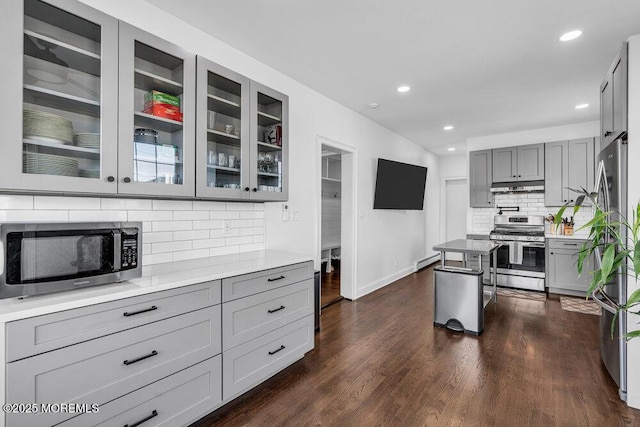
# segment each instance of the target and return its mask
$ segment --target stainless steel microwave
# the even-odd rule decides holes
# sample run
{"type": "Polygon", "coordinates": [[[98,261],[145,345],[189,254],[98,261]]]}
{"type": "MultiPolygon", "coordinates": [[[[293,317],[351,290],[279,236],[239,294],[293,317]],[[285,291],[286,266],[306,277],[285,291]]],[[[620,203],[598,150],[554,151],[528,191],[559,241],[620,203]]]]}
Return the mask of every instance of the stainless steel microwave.
{"type": "Polygon", "coordinates": [[[142,222],[94,222],[92,223],[10,223],[0,224],[0,241],[2,248],[0,283],[0,298],[34,295],[88,287],[127,280],[141,276],[142,222]]]}

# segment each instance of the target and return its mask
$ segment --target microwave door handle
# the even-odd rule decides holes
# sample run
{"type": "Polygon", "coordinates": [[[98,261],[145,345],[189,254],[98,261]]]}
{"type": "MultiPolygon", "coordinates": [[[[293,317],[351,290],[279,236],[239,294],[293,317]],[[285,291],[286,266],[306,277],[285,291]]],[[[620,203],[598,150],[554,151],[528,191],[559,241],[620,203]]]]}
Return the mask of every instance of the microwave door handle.
{"type": "Polygon", "coordinates": [[[113,237],[113,241],[114,247],[113,246],[114,260],[114,271],[120,271],[121,267],[122,256],[121,251],[122,248],[121,243],[121,230],[112,230],[113,237]]]}

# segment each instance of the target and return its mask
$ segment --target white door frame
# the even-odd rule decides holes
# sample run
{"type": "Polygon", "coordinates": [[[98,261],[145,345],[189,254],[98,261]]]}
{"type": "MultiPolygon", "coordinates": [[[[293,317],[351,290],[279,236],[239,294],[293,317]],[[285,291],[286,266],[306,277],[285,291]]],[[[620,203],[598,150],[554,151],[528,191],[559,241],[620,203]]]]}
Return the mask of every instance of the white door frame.
{"type": "MultiPolygon", "coordinates": [[[[322,168],[322,145],[326,146],[331,148],[342,155],[342,161],[341,192],[342,196],[341,207],[341,248],[340,293],[344,298],[352,300],[356,298],[357,270],[357,196],[357,152],[355,147],[328,138],[317,134],[316,141],[316,191],[318,207],[320,208],[322,204],[321,196],[322,190],[321,172],[322,168]]],[[[316,265],[321,265],[321,212],[319,208],[316,224],[316,265]]]]}
{"type": "MultiPolygon", "coordinates": [[[[446,236],[447,219],[446,210],[446,187],[447,181],[462,180],[467,181],[467,188],[468,186],[468,176],[452,176],[448,177],[442,177],[440,187],[440,216],[441,220],[440,235],[439,241],[445,242],[446,236]]],[[[467,217],[467,223],[465,223],[465,227],[467,227],[468,219],[467,217]]]]}

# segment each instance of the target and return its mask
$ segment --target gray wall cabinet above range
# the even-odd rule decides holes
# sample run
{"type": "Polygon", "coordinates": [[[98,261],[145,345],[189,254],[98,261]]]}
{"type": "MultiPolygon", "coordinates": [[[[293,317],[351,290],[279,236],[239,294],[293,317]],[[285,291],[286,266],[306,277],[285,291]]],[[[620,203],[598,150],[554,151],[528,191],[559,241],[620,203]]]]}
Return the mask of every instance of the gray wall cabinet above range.
{"type": "Polygon", "coordinates": [[[470,168],[469,173],[470,199],[470,206],[480,208],[494,207],[493,195],[490,190],[492,179],[492,150],[481,150],[469,153],[470,168]]]}
{"type": "Polygon", "coordinates": [[[594,182],[594,164],[596,138],[583,138],[574,140],[549,142],[545,145],[545,206],[562,206],[566,204],[574,204],[575,200],[579,194],[570,190],[570,188],[591,190],[594,182]]]}
{"type": "Polygon", "coordinates": [[[603,146],[618,138],[622,134],[627,132],[627,104],[628,80],[627,76],[628,70],[628,43],[624,42],[613,61],[600,87],[600,113],[601,137],[603,146]]]}
{"type": "Polygon", "coordinates": [[[522,146],[501,148],[493,149],[492,182],[496,183],[526,181],[536,181],[544,179],[544,144],[532,144],[522,146]]]}
{"type": "Polygon", "coordinates": [[[288,200],[288,97],[203,58],[198,58],[181,47],[139,29],[74,0],[17,0],[7,3],[0,18],[0,33],[4,41],[1,50],[7,63],[24,65],[0,68],[6,102],[1,112],[8,125],[3,129],[6,142],[0,166],[0,192],[94,195],[116,195],[141,197],[267,201],[288,200]]]}

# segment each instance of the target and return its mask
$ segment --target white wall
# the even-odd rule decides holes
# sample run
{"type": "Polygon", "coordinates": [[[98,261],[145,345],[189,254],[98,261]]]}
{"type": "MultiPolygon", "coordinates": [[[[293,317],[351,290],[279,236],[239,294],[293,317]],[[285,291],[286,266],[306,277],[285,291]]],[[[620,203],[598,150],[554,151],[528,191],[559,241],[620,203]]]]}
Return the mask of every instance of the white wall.
{"type": "MultiPolygon", "coordinates": [[[[640,201],[640,169],[637,165],[640,155],[640,34],[629,38],[629,60],[628,79],[629,87],[628,110],[628,172],[628,210],[627,217],[632,218],[631,211],[640,201]]],[[[640,337],[629,341],[628,350],[628,398],[627,403],[632,407],[640,409],[640,360],[640,337]]],[[[634,330],[640,328],[640,317],[629,314],[628,319],[629,330],[634,330]]],[[[634,276],[630,275],[628,279],[629,294],[639,288],[634,276]]]]}
{"type": "MultiPolygon", "coordinates": [[[[357,269],[356,297],[376,289],[410,272],[414,261],[432,252],[431,248],[437,241],[439,203],[438,186],[439,179],[438,158],[420,147],[291,79],[285,75],[263,64],[146,2],[83,0],[86,4],[172,42],[290,96],[290,209],[299,211],[300,221],[281,222],[281,203],[264,203],[265,244],[267,248],[281,249],[307,254],[314,257],[319,268],[319,236],[317,232],[320,215],[320,196],[315,184],[320,172],[316,165],[316,142],[319,135],[355,148],[357,161],[357,202],[359,217],[357,223],[357,269]],[[429,166],[426,195],[426,210],[417,212],[373,211],[374,166],[378,157],[429,166]]],[[[63,207],[66,200],[76,200],[76,198],[59,199],[59,207],[63,207]]]]}

